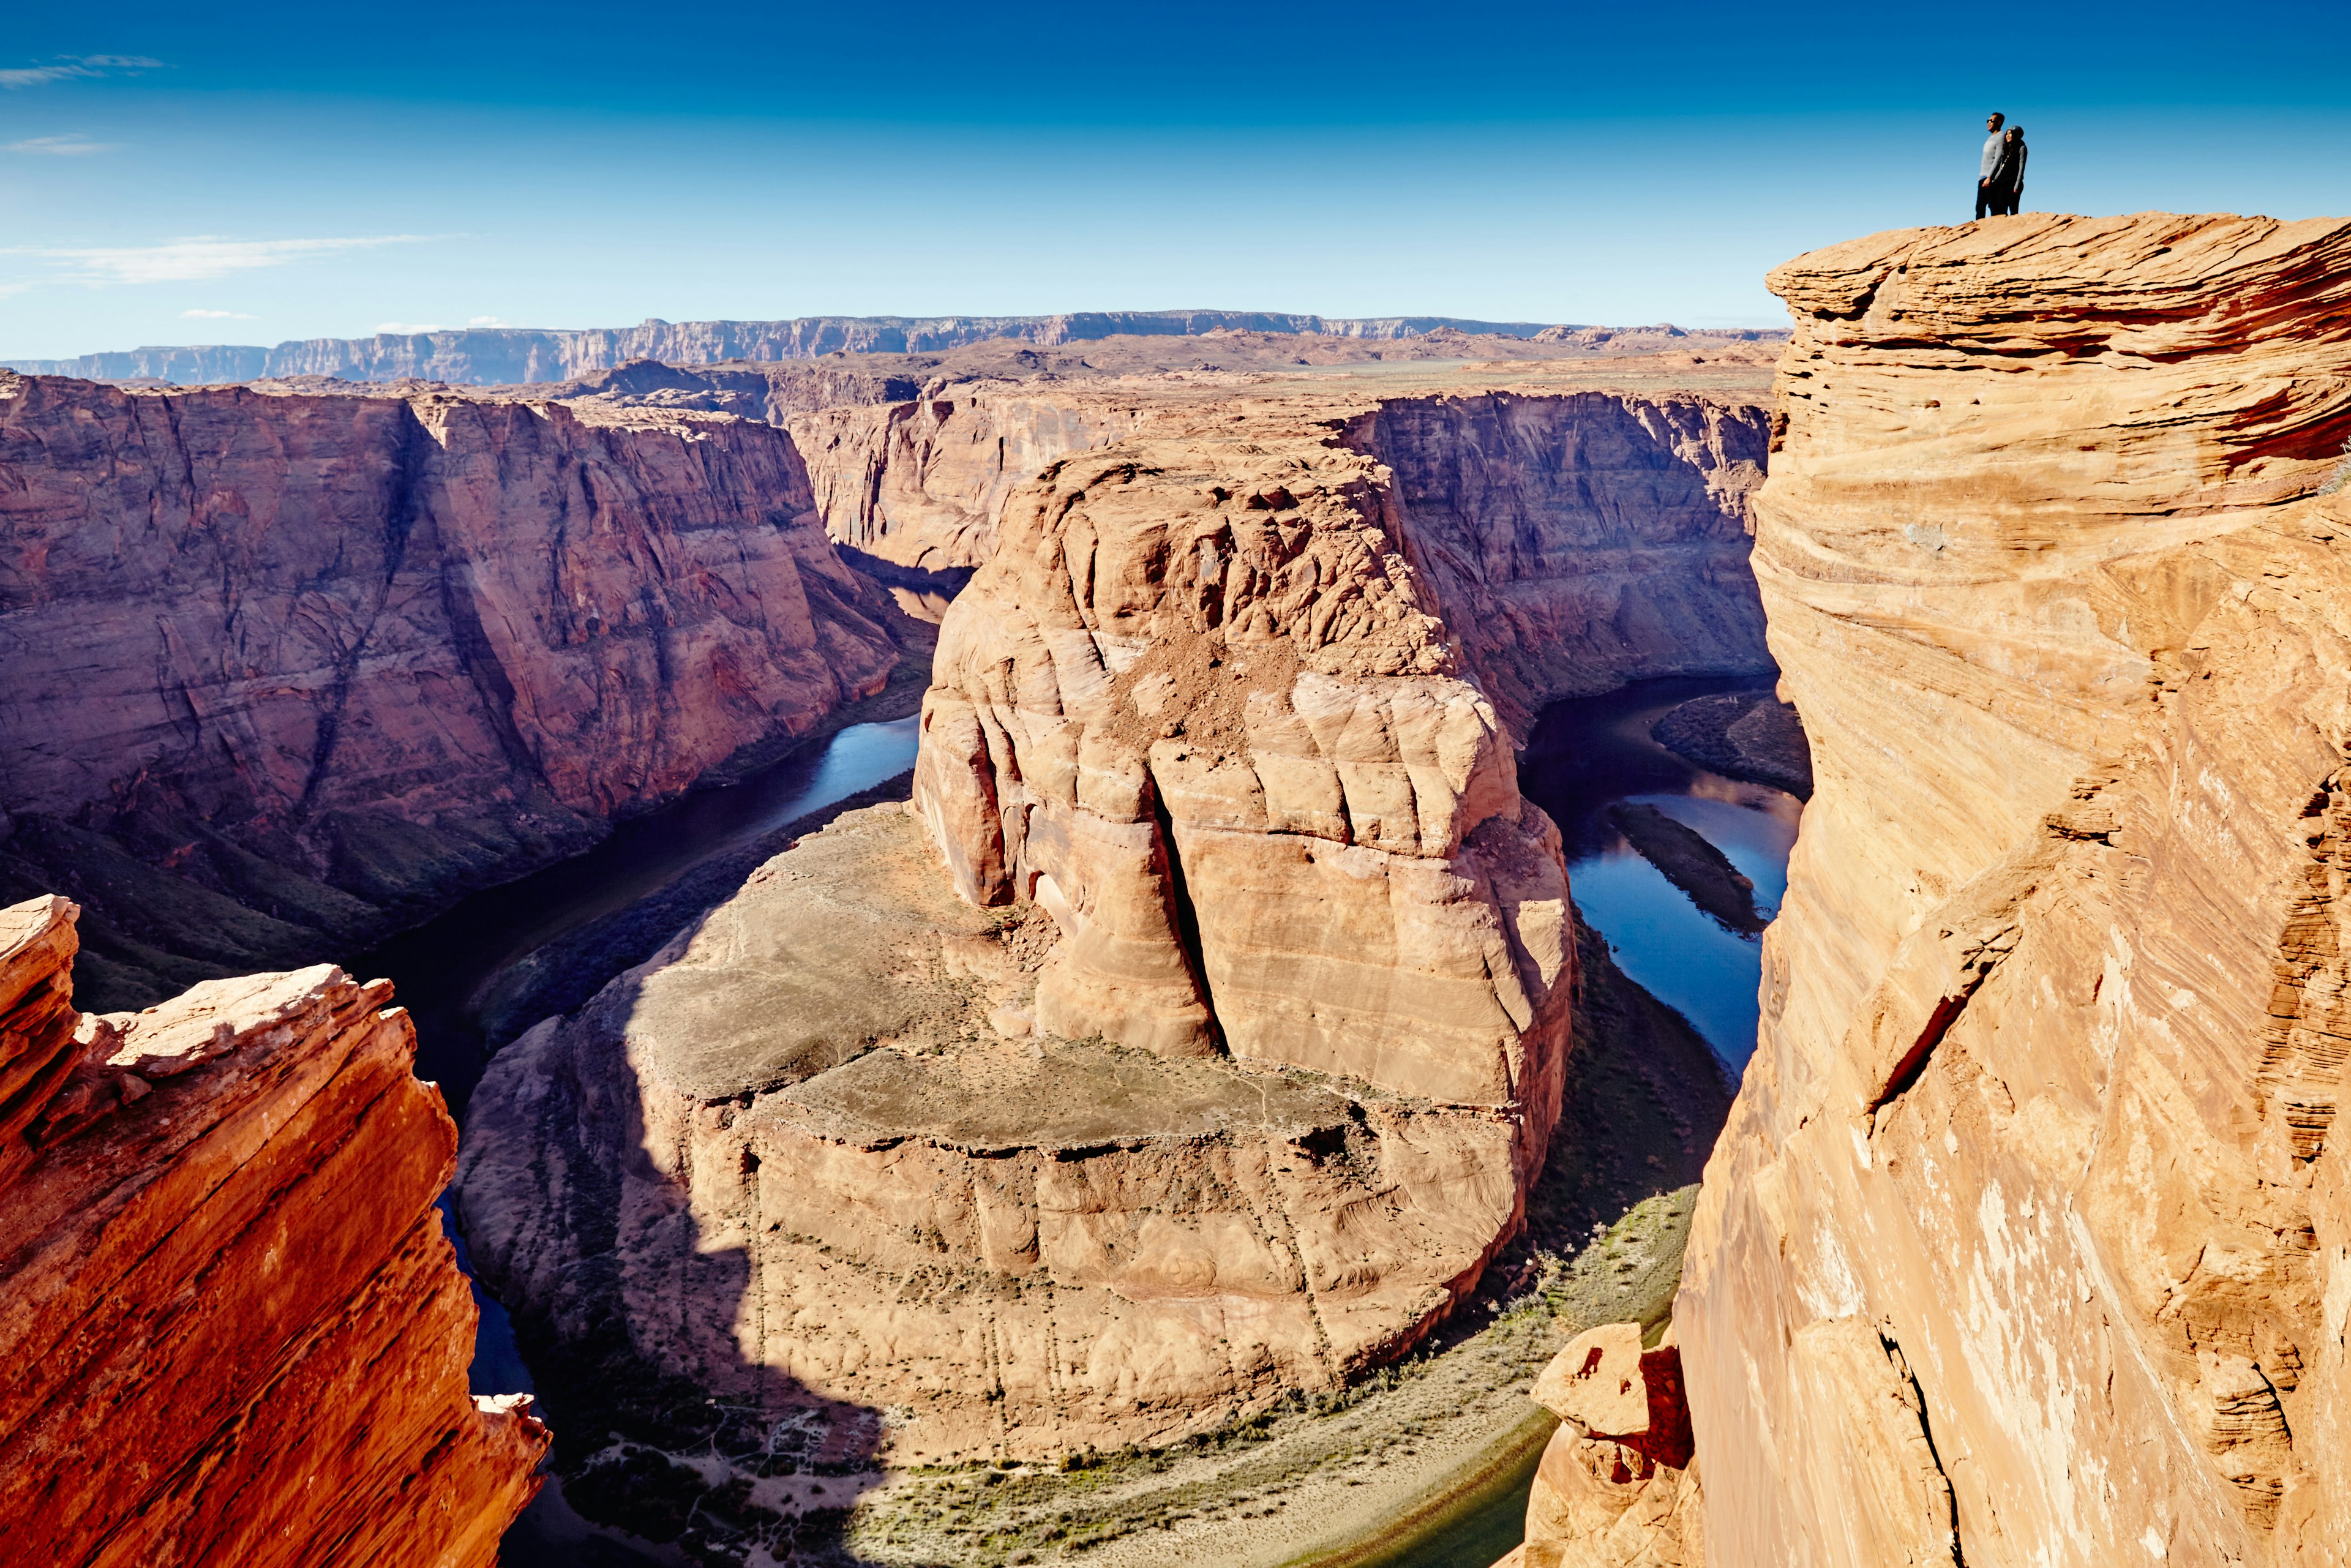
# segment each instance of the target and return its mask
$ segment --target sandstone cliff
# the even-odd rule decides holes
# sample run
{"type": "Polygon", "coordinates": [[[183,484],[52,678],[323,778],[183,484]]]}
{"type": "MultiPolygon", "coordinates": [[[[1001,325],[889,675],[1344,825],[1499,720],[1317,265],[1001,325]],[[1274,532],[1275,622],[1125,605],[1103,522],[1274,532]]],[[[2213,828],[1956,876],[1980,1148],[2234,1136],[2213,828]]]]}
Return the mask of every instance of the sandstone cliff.
{"type": "Polygon", "coordinates": [[[546,1363],[588,1387],[668,1375],[747,1412],[726,1443],[757,1470],[812,1446],[839,1464],[1161,1442],[1343,1383],[1425,1334],[1514,1230],[1557,1115],[1575,966],[1557,832],[1518,792],[1510,727],[1476,677],[1506,673],[1520,716],[1552,690],[1603,688],[1636,674],[1761,662],[1743,518],[1765,435],[1761,412],[1725,400],[1529,391],[1385,398],[1346,386],[1277,382],[987,392],[792,422],[844,433],[811,466],[855,476],[837,492],[899,507],[867,542],[954,548],[977,568],[943,624],[909,819],[863,812],[797,846],[573,1018],[545,1022],[492,1064],[469,1113],[460,1207],[475,1255],[546,1363]],[[1006,434],[1095,443],[1015,485],[1006,434]]]}
{"type": "Polygon", "coordinates": [[[2340,1563],[2351,1559],[2351,1201],[2335,1124],[2346,1052],[2344,860],[2351,837],[2351,496],[2324,492],[2351,435],[2351,225],[2148,214],[2128,219],[2022,217],[1874,236],[1793,261],[1772,275],[1798,331],[1779,379],[1785,433],[1758,504],[1756,563],[1776,654],[1812,740],[1816,780],[1781,915],[1766,937],[1762,1039],[1705,1181],[1679,1309],[1713,1563],[2340,1563]]]}
{"type": "Polygon", "coordinates": [[[1182,441],[1238,408],[1244,424],[1267,417],[1310,429],[1376,460],[1429,587],[1489,698],[1521,741],[1543,702],[1661,674],[1769,673],[1762,618],[1748,566],[1750,496],[1762,479],[1769,421],[1760,404],[1723,396],[1522,390],[1361,397],[1340,389],[1252,380],[1241,398],[1182,384],[964,388],[895,403],[829,409],[788,417],[831,537],[876,563],[957,574],[986,563],[998,544],[1006,504],[1019,486],[1067,456],[1150,434],[1182,441]]]}
{"type": "Polygon", "coordinates": [[[1039,1022],[1076,1039],[1096,1034],[1166,1054],[1231,1054],[1368,1080],[1446,1101],[1524,1107],[1538,1161],[1565,1013],[1552,1004],[1565,940],[1556,831],[1518,795],[1510,744],[1422,580],[1385,472],[1284,407],[1224,428],[1132,442],[1050,467],[1008,514],[1000,548],[946,617],[925,709],[914,800],[965,899],[985,905],[1035,896],[1054,915],[1065,942],[1039,981],[1039,1022]]]}
{"type": "Polygon", "coordinates": [[[1056,396],[1026,389],[998,388],[858,406],[835,406],[790,415],[785,422],[810,475],[817,509],[833,540],[891,563],[928,572],[975,568],[992,556],[1005,502],[1013,489],[1066,455],[1106,444],[1138,427],[1149,415],[1130,398],[1056,396]]]}
{"type": "MultiPolygon", "coordinates": [[[[1468,1290],[1519,1215],[1527,1140],[1515,1117],[1357,1092],[1296,1073],[1244,1074],[1217,1060],[1169,1060],[1057,1034],[1034,1023],[1037,962],[1055,939],[1042,912],[978,910],[956,899],[902,806],[855,811],[771,862],[745,888],[569,1019],[549,1019],[495,1059],[471,1103],[459,1187],[472,1255],[528,1334],[536,1365],[589,1402],[632,1386],[623,1403],[657,1423],[714,1394],[737,1412],[721,1446],[754,1476],[812,1460],[846,1468],[1159,1443],[1229,1422],[1298,1390],[1330,1390],[1405,1348],[1468,1290]],[[661,1393],[664,1377],[685,1379],[694,1394],[661,1393]]],[[[1556,1058],[1536,1061],[1556,1096],[1556,1058]]],[[[1564,985],[1548,1009],[1564,1026],[1564,985]]]]}
{"type": "Polygon", "coordinates": [[[332,967],[205,984],[142,1014],[78,1015],[70,1002],[75,905],[46,897],[0,911],[0,1505],[11,1562],[152,1568],[202,1563],[490,1568],[504,1529],[532,1494],[548,1433],[514,1398],[472,1399],[465,1390],[476,1312],[434,1204],[451,1170],[456,1134],[435,1092],[410,1073],[414,1037],[382,984],[358,986],[332,967]]]}
{"type": "Polygon", "coordinates": [[[1533,390],[1387,400],[1345,424],[1343,440],[1386,465],[1417,556],[1488,695],[1521,741],[1544,702],[1610,690],[1628,680],[1676,674],[1769,673],[1761,613],[1748,565],[1750,494],[1762,483],[1769,435],[1766,413],[1752,402],[1692,394],[1636,396],[1597,391],[1548,395],[1533,390]]]}
{"type": "Polygon", "coordinates": [[[110,1005],[148,1001],[196,978],[307,961],[329,946],[350,946],[472,885],[592,841],[609,821],[676,794],[723,764],[788,742],[841,703],[882,684],[897,660],[882,594],[842,566],[816,522],[805,470],[781,432],[729,418],[448,397],[270,397],[243,389],[147,396],[78,382],[12,377],[0,384],[0,877],[14,894],[60,887],[89,906],[84,987],[110,1005]]]}

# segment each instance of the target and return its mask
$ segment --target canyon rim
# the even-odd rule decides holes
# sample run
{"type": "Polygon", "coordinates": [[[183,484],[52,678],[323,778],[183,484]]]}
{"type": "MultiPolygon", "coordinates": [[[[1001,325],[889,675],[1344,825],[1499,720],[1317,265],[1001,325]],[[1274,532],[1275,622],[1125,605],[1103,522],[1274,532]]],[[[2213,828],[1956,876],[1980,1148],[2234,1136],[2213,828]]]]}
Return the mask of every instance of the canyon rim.
{"type": "Polygon", "coordinates": [[[1777,662],[1813,739],[1816,786],[1766,951],[1763,1038],[1705,1179],[1677,1311],[1712,1563],[2337,1563],[2351,1553],[2344,1427],[2351,1228],[2333,1134],[2343,1062],[2337,924],[2346,683],[2342,466],[2351,418],[2351,225],[2145,214],[2130,219],[2024,217],[1877,235],[1793,260],[1771,275],[1797,329],[1778,377],[1780,434],[1758,510],[1756,565],[1777,662]]]}
{"type": "Polygon", "coordinates": [[[1370,1460],[1316,1442],[1440,1441],[1442,1419],[1373,1420],[1394,1384],[1536,1397],[1565,1424],[1506,1426],[1531,1469],[1521,1565],[2350,1563],[2351,1228],[2334,1131],[2346,1054],[2341,894],[2351,672],[2340,559],[2351,517],[2351,225],[2158,214],[2022,218],[1872,235],[1781,267],[1788,343],[1651,341],[1248,317],[1137,336],[1127,318],[703,331],[308,348],[248,386],[115,386],[43,374],[0,382],[0,1184],[7,1192],[0,1479],[57,1562],[484,1563],[547,1472],[581,1511],[716,1562],[1282,1561],[1330,1543],[1273,1513],[1370,1460]],[[1778,908],[1695,827],[1638,804],[1626,852],[1711,877],[1728,929],[1762,924],[1761,1029],[1733,1103],[1689,1028],[1631,983],[1574,904],[1563,838],[1521,764],[1546,705],[1677,675],[1744,679],[1695,740],[1727,768],[1792,703],[1763,773],[1812,789],[1778,908]],[[452,1090],[462,1141],[392,994],[332,960],[866,715],[914,725],[913,768],[875,802],[789,825],[751,862],[643,905],[571,956],[583,982],[452,1090]],[[465,1388],[475,1310],[434,1201],[449,1183],[455,1223],[545,1384],[541,1410],[465,1388]],[[1250,1507],[1207,1501],[1177,1469],[1251,1448],[1317,1458],[1213,1472],[1250,1507]],[[1630,1174],[1562,1188],[1631,1148],[1634,1087],[1664,1124],[1630,1174]],[[354,369],[519,385],[329,382],[354,369]],[[97,1462],[124,1426],[161,1435],[129,1461],[97,1462]]]}

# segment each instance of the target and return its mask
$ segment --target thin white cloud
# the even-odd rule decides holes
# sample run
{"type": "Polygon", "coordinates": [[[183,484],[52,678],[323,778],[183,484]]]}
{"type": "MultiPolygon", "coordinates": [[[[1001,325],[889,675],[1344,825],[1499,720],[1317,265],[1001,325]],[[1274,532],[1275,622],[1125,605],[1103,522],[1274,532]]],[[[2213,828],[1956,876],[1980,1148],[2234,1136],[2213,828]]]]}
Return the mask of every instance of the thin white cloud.
{"type": "Polygon", "coordinates": [[[77,78],[97,78],[120,72],[133,74],[149,69],[163,68],[163,62],[140,56],[95,55],[83,57],[59,57],[48,64],[26,68],[0,68],[0,89],[16,89],[77,78]]]}
{"type": "Polygon", "coordinates": [[[513,323],[496,316],[476,316],[469,318],[467,325],[472,328],[509,328],[513,323]]]}
{"type": "Polygon", "coordinates": [[[437,324],[419,324],[394,322],[384,322],[377,325],[374,330],[378,335],[405,336],[438,332],[447,330],[446,327],[437,324]]]}
{"type": "Polygon", "coordinates": [[[60,156],[71,156],[99,153],[113,150],[116,144],[90,141],[77,132],[63,135],[38,137],[7,143],[3,150],[15,153],[60,156]]]}
{"type": "Polygon", "coordinates": [[[424,241],[430,235],[397,235],[374,236],[274,240],[235,240],[212,236],[189,236],[150,246],[70,248],[17,247],[1,253],[42,257],[57,266],[66,280],[98,285],[204,281],[345,251],[424,241]]]}
{"type": "Polygon", "coordinates": [[[219,309],[190,308],[180,312],[182,319],[251,320],[258,319],[253,315],[219,309]]]}

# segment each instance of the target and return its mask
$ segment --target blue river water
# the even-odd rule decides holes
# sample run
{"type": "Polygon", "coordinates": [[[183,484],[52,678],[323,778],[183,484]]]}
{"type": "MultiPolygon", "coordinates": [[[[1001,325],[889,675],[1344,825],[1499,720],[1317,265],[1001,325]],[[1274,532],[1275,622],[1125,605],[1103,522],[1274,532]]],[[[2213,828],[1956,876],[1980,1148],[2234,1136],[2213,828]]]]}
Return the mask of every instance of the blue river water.
{"type": "Polygon", "coordinates": [[[1604,696],[1558,703],[1543,712],[1521,768],[1521,788],[1558,821],[1566,844],[1572,894],[1587,922],[1604,935],[1623,972],[1685,1016],[1735,1073],[1755,1049],[1761,976],[1761,939],[1730,931],[1704,913],[1624,839],[1605,813],[1617,801],[1649,804],[1712,841],[1753,884],[1758,909],[1769,919],[1785,895],[1787,862],[1802,809],[1797,799],[1776,789],[1734,780],[1677,756],[1652,738],[1649,727],[1670,709],[1696,695],[1769,687],[1768,681],[1677,679],[1643,682],[1604,696]]]}
{"type": "MultiPolygon", "coordinates": [[[[1562,828],[1573,895],[1586,921],[1604,934],[1623,971],[1687,1017],[1735,1072],[1755,1047],[1761,943],[1720,926],[1625,841],[1605,813],[1619,800],[1652,805],[1710,840],[1754,883],[1757,904],[1769,916],[1785,894],[1786,863],[1802,807],[1782,791],[1730,779],[1677,757],[1650,737],[1649,726],[1689,696],[1757,688],[1755,680],[1674,680],[1644,682],[1602,697],[1557,703],[1544,712],[1520,765],[1521,786],[1562,828]]],[[[496,975],[536,948],[655,891],[698,863],[904,771],[914,757],[915,720],[856,726],[737,786],[698,793],[625,824],[592,851],[475,897],[359,961],[370,973],[390,975],[420,1025],[419,1075],[439,1080],[459,1116],[480,1074],[482,1039],[472,1010],[496,975]]],[[[1399,1540],[1375,1568],[1483,1568],[1520,1540],[1532,1455],[1506,1468],[1483,1494],[1467,1500],[1426,1538],[1399,1540]]],[[[684,1561],[674,1552],[586,1525],[550,1485],[502,1544],[504,1568],[640,1565],[684,1561]]],[[[527,1390],[532,1385],[502,1308],[476,1289],[484,1311],[474,1375],[478,1392],[527,1390]]]]}

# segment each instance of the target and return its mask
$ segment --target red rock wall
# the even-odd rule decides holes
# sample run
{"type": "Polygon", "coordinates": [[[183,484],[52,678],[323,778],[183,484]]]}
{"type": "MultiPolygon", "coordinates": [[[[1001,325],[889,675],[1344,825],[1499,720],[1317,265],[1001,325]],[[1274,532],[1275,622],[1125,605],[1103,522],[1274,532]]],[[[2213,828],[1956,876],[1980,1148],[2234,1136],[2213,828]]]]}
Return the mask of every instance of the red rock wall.
{"type": "Polygon", "coordinates": [[[1750,565],[1750,497],[1763,480],[1770,422],[1762,406],[1703,395],[1499,392],[1389,399],[1345,425],[1344,442],[1386,465],[1412,550],[1489,699],[1521,741],[1546,701],[1607,691],[1629,680],[1679,674],[1768,674],[1772,670],[1750,565]]]}
{"type": "Polygon", "coordinates": [[[35,1060],[68,1064],[11,1095],[0,1174],[0,1505],[10,1562],[152,1568],[208,1563],[255,1568],[366,1564],[489,1568],[504,1529],[533,1493],[547,1432],[512,1400],[474,1400],[465,1390],[476,1312],[434,1204],[454,1167],[456,1133],[435,1091],[413,1077],[413,1033],[381,983],[360,987],[332,967],[206,984],[141,1015],[77,1016],[69,1004],[75,906],[54,897],[0,910],[0,1075],[35,1060]]]}
{"type": "Polygon", "coordinates": [[[592,840],[605,821],[671,797],[732,757],[789,740],[841,703],[879,685],[897,660],[881,594],[842,567],[814,521],[806,474],[781,432],[723,418],[444,397],[272,397],[237,387],[154,396],[50,378],[0,383],[0,652],[9,699],[0,709],[0,808],[33,828],[0,849],[20,858],[16,892],[60,886],[99,905],[110,957],[140,964],[137,942],[208,958],[210,975],[284,964],[319,931],[346,940],[503,871],[592,840]],[[115,898],[97,863],[110,854],[164,866],[238,907],[152,934],[116,926],[166,908],[166,897],[115,898]]]}
{"type": "Polygon", "coordinates": [[[957,395],[820,409],[789,417],[788,426],[810,475],[815,504],[834,540],[894,564],[931,571],[977,567],[993,555],[1006,500],[1014,488],[1064,455],[1104,444],[1136,429],[1148,416],[1130,402],[1095,395],[1041,396],[1023,391],[959,392],[957,395]]]}
{"type": "Polygon", "coordinates": [[[2351,1561],[2351,1202],[2336,1123],[2346,1053],[2344,864],[2351,836],[2351,225],[2152,214],[2122,220],[2030,216],[1877,235],[1794,260],[1772,275],[1798,325],[1779,380],[1786,432],[1757,504],[1756,570],[1783,675],[1812,738],[1816,779],[1781,915],[1766,936],[1761,1043],[1707,1175],[1677,1312],[1706,1489],[1710,1563],[2335,1564],[2351,1561]]]}

